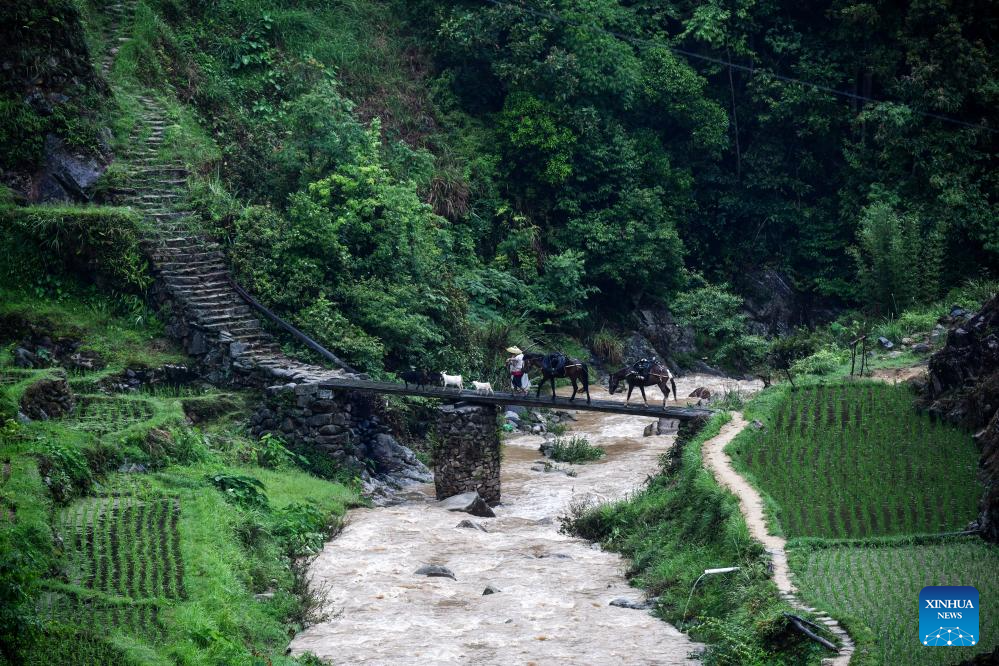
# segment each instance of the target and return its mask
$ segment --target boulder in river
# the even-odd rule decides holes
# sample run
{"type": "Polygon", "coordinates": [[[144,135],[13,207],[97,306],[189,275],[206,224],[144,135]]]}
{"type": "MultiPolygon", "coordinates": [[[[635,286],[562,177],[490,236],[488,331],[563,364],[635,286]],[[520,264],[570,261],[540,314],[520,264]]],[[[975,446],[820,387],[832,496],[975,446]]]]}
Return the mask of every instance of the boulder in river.
{"type": "Polygon", "coordinates": [[[485,532],[489,531],[482,525],[473,521],[465,519],[456,524],[456,528],[473,529],[485,532]]]}
{"type": "Polygon", "coordinates": [[[653,602],[650,600],[637,600],[624,597],[620,597],[611,601],[609,605],[624,608],[635,610],[647,610],[653,606],[653,602]]]}
{"type": "Polygon", "coordinates": [[[502,590],[495,586],[489,583],[483,591],[481,595],[489,595],[493,594],[500,593],[502,590]]]}
{"type": "Polygon", "coordinates": [[[425,565],[413,572],[418,575],[423,575],[429,577],[447,577],[456,580],[455,574],[449,568],[439,565],[425,565]]]}
{"type": "Polygon", "coordinates": [[[450,497],[441,501],[439,505],[449,511],[454,511],[465,512],[478,517],[495,517],[495,514],[491,508],[477,492],[474,491],[450,497]]]}

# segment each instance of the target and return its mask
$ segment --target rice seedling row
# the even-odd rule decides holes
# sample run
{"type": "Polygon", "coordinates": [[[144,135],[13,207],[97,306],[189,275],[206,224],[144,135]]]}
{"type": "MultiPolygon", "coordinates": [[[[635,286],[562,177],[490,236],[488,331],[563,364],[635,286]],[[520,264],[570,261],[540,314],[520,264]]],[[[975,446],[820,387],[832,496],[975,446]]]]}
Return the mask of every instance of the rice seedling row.
{"type": "Polygon", "coordinates": [[[49,589],[42,593],[39,602],[39,612],[47,621],[84,626],[96,633],[109,633],[117,629],[122,629],[133,635],[143,636],[150,639],[162,639],[165,634],[165,628],[160,620],[160,608],[156,602],[136,603],[126,600],[110,600],[82,595],[70,590],[60,589],[49,589]]]}
{"type": "Polygon", "coordinates": [[[999,644],[999,547],[972,538],[950,540],[940,544],[872,546],[864,547],[844,546],[792,551],[791,558],[800,595],[804,600],[837,616],[853,616],[868,626],[876,637],[875,654],[878,663],[889,664],[935,665],[954,664],[999,644]],[[918,633],[918,592],[926,585],[974,585],[981,595],[979,646],[938,648],[920,645],[918,633]]]}
{"type": "Polygon", "coordinates": [[[759,484],[779,505],[779,520],[787,536],[817,536],[831,538],[853,538],[916,533],[935,533],[958,530],[974,519],[981,488],[976,479],[977,453],[969,433],[914,413],[911,395],[905,388],[884,384],[858,383],[805,388],[791,393],[762,430],[754,431],[730,450],[735,459],[747,468],[759,484]]]}
{"type": "Polygon", "coordinates": [[[73,415],[66,424],[73,429],[85,431],[100,436],[125,430],[134,425],[150,420],[154,414],[154,409],[150,401],[132,397],[118,397],[86,395],[80,397],[73,415]]]}
{"type": "Polygon", "coordinates": [[[98,498],[86,498],[63,510],[60,521],[64,545],[67,552],[67,576],[70,583],[111,595],[137,599],[160,598],[172,599],[184,597],[183,565],[180,547],[179,520],[180,502],[174,497],[156,497],[110,496],[98,498]]]}

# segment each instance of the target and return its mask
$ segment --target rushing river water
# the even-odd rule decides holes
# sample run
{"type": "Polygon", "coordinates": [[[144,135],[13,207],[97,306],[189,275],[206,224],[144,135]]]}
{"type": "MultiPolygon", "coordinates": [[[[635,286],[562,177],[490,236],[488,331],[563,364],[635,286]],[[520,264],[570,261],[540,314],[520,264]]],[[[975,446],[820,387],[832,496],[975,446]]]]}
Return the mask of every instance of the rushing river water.
{"type": "MultiPolygon", "coordinates": [[[[327,545],[311,567],[314,585],[328,587],[335,617],[301,632],[290,645],[294,653],[310,651],[337,664],[689,664],[700,646],[668,624],[643,611],[608,605],[619,596],[641,601],[641,591],[629,587],[624,576],[625,561],[583,540],[559,534],[559,518],[573,501],[620,499],[636,489],[657,469],[657,459],[672,443],[673,435],[643,437],[643,430],[654,418],[577,412],[571,430],[605,449],[608,455],[599,462],[570,466],[578,475],[535,470],[541,436],[515,435],[504,441],[502,468],[502,505],[495,509],[497,518],[478,518],[437,508],[432,486],[415,488],[407,502],[394,506],[350,511],[345,531],[327,545]],[[443,565],[453,571],[457,579],[423,577],[413,572],[424,564],[443,565]],[[455,527],[465,517],[484,525],[489,532],[455,527]],[[500,589],[497,594],[481,594],[488,584],[500,589]]],[[[680,396],[702,385],[719,394],[726,388],[756,389],[758,384],[692,374],[677,380],[680,396]]],[[[650,404],[662,395],[654,388],[649,394],[650,404]]],[[[592,394],[608,397],[599,387],[592,394]]]]}

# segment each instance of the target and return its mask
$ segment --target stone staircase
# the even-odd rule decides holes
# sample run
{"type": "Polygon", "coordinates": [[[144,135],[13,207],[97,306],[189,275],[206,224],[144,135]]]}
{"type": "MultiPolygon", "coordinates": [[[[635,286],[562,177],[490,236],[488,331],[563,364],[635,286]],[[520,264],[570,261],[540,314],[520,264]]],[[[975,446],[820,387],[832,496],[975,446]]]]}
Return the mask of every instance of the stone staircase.
{"type": "MultiPolygon", "coordinates": [[[[133,129],[128,149],[117,158],[126,164],[128,176],[124,184],[113,192],[117,202],[141,212],[148,222],[142,243],[156,278],[152,295],[164,311],[169,311],[168,334],[182,342],[187,353],[197,358],[206,377],[215,382],[266,385],[289,382],[307,383],[354,376],[342,369],[333,370],[293,360],[285,355],[276,341],[262,326],[253,308],[235,291],[220,245],[197,232],[191,211],[184,208],[189,172],[184,164],[164,160],[161,154],[167,130],[172,124],[161,103],[147,94],[138,98],[142,108],[139,121],[133,129]]],[[[128,42],[128,38],[118,36],[129,22],[132,4],[117,4],[108,8],[113,18],[109,42],[115,45],[128,42]]],[[[111,70],[118,48],[111,48],[101,64],[106,76],[111,70]]]]}

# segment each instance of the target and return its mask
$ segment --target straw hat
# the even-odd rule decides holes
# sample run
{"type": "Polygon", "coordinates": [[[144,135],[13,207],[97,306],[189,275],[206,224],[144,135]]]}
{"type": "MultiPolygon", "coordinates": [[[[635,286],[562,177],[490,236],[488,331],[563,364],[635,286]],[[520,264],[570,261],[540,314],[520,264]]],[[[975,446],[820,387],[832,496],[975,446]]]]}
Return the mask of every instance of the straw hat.
{"type": "Polygon", "coordinates": [[[518,355],[523,353],[521,349],[519,347],[515,346],[511,346],[506,349],[506,351],[513,354],[518,355]]]}

